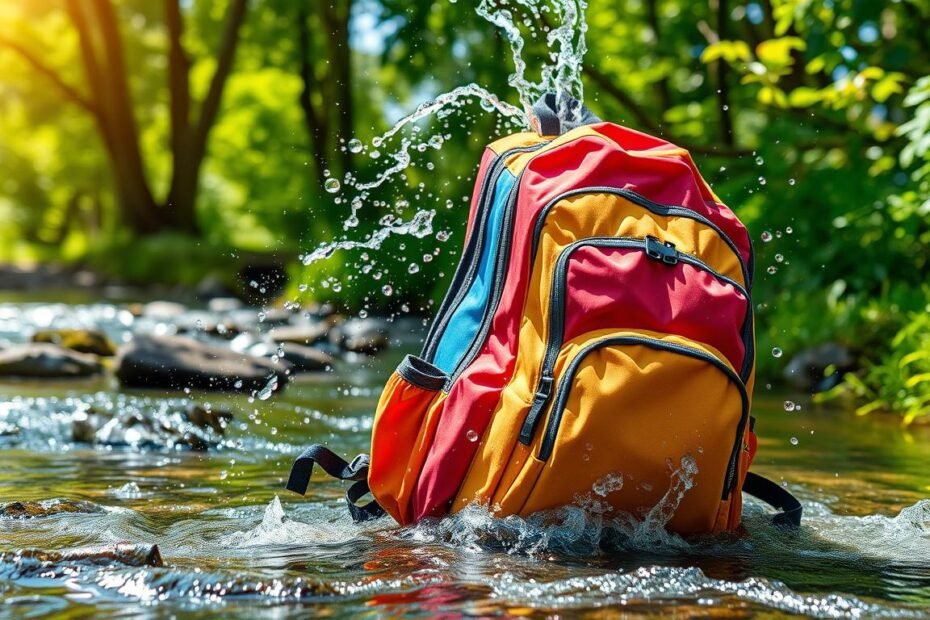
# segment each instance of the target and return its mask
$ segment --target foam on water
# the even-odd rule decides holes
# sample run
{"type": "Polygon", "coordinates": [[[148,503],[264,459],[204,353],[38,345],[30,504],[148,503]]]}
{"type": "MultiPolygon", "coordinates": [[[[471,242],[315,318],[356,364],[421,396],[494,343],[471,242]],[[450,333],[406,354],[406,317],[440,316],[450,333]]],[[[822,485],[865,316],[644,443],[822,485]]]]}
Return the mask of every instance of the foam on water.
{"type": "Polygon", "coordinates": [[[537,609],[560,609],[625,606],[633,608],[637,604],[654,606],[666,601],[670,606],[680,604],[681,599],[697,599],[698,607],[719,604],[721,599],[728,599],[729,604],[748,603],[754,607],[824,618],[859,617],[925,617],[920,611],[889,607],[864,601],[856,597],[835,595],[807,596],[795,593],[781,583],[765,579],[753,578],[737,582],[709,578],[698,568],[688,567],[645,566],[627,573],[617,573],[572,578],[528,585],[524,580],[508,573],[492,583],[494,596],[512,604],[531,606],[537,609]]]}
{"type": "Polygon", "coordinates": [[[623,484],[622,473],[608,473],[593,484],[590,492],[578,495],[573,505],[537,513],[525,518],[517,516],[497,517],[493,508],[475,503],[451,516],[439,521],[429,521],[401,532],[398,536],[423,541],[443,540],[460,547],[474,551],[491,549],[532,556],[555,553],[577,556],[588,556],[599,553],[605,548],[613,550],[646,550],[653,552],[674,553],[691,546],[687,541],[665,529],[693,482],[698,470],[693,457],[686,455],[680,459],[680,467],[671,469],[669,488],[657,504],[647,510],[644,517],[614,510],[604,497],[621,489],[623,484]]]}
{"type": "Polygon", "coordinates": [[[219,542],[221,546],[238,549],[282,545],[305,545],[309,542],[317,544],[348,542],[358,536],[358,529],[352,527],[347,517],[335,522],[317,519],[310,523],[293,520],[287,517],[279,499],[276,495],[265,509],[260,524],[249,530],[237,531],[221,538],[219,542]]]}

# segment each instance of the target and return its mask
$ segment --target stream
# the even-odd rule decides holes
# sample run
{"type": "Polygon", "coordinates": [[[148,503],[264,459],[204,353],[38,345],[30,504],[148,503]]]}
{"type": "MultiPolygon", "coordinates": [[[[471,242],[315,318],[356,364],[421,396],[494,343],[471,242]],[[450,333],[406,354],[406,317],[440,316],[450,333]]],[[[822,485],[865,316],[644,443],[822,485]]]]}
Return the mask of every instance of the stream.
{"type": "MultiPolygon", "coordinates": [[[[760,611],[796,613],[821,617],[926,617],[930,599],[930,499],[925,466],[930,460],[930,428],[901,428],[896,418],[819,408],[801,397],[758,390],[753,413],[759,418],[760,450],[754,469],[788,485],[804,501],[805,521],[799,533],[774,530],[760,504],[748,504],[744,535],[687,540],[659,531],[621,532],[602,516],[576,506],[535,519],[496,519],[477,507],[445,520],[400,529],[386,519],[353,525],[343,504],[343,484],[318,474],[304,499],[282,488],[293,457],[310,442],[321,441],[347,456],[366,451],[374,408],[384,380],[405,352],[415,351],[427,329],[419,319],[400,319],[389,349],[378,356],[342,355],[332,372],[305,374],[268,400],[232,395],[171,393],[120,389],[112,378],[0,383],[0,467],[1,502],[41,502],[43,516],[0,516],[0,613],[20,617],[60,613],[67,617],[222,613],[245,617],[312,614],[354,617],[411,614],[519,615],[533,611],[560,613],[622,608],[632,615],[743,615],[760,611]],[[76,413],[91,411],[127,411],[170,418],[194,402],[233,413],[225,435],[200,452],[181,445],[90,445],[74,441],[71,429],[76,413]],[[801,408],[785,411],[788,397],[801,408]]],[[[116,338],[125,307],[118,304],[62,305],[0,304],[0,329],[8,340],[35,328],[35,321],[98,317],[96,324],[116,338]]]]}

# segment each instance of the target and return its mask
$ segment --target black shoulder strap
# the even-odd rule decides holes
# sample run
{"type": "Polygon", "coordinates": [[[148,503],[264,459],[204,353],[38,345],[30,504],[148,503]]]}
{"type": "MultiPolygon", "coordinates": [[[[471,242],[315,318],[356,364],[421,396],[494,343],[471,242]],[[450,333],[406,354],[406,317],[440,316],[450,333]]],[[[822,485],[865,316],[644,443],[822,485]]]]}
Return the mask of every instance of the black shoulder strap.
{"type": "Polygon", "coordinates": [[[369,456],[365,454],[358,455],[349,463],[321,444],[315,444],[306,449],[295,461],[292,467],[286,488],[291,491],[302,495],[306,493],[314,465],[318,465],[329,475],[341,480],[356,481],[346,492],[346,499],[351,516],[356,523],[381,517],[386,513],[375,500],[363,505],[356,503],[370,492],[367,480],[369,465],[369,456]]]}
{"type": "Polygon", "coordinates": [[[744,492],[780,510],[773,518],[773,524],[795,528],[800,526],[803,509],[799,501],[788,491],[773,481],[752,472],[748,472],[743,487],[744,492]]]}

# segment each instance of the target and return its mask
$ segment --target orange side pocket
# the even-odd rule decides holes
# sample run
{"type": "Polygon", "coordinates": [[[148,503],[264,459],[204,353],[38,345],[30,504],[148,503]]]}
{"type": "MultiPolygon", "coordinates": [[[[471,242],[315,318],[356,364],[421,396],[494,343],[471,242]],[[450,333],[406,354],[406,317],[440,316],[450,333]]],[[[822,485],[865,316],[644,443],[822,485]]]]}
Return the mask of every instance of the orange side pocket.
{"type": "Polygon", "coordinates": [[[420,358],[408,355],[389,379],[379,401],[372,433],[371,460],[368,481],[371,492],[381,506],[400,524],[410,523],[410,498],[431,437],[427,436],[432,425],[427,422],[437,415],[444,400],[442,390],[449,378],[437,368],[420,358]]]}

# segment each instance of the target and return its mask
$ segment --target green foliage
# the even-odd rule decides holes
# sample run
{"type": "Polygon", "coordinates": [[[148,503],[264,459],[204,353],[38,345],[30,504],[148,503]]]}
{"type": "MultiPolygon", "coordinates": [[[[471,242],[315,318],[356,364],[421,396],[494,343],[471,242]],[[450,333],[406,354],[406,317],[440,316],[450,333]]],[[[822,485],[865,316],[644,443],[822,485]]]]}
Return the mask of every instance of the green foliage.
{"type": "Polygon", "coordinates": [[[917,420],[930,418],[930,313],[929,307],[923,312],[909,315],[903,328],[894,335],[884,353],[879,359],[869,362],[863,374],[847,374],[846,382],[831,393],[824,396],[822,400],[840,396],[845,393],[850,393],[863,403],[856,411],[861,416],[879,410],[896,412],[903,415],[903,424],[909,424],[917,420]]]}
{"type": "MultiPolygon", "coordinates": [[[[321,190],[325,167],[339,176],[346,167],[362,181],[375,178],[403,136],[384,144],[380,161],[363,154],[347,158],[341,147],[350,137],[368,141],[428,97],[474,81],[517,104],[507,80],[512,68],[507,40],[476,14],[474,2],[438,0],[335,0],[328,3],[252,0],[203,168],[197,198],[198,238],[171,234],[140,242],[129,234],[115,198],[113,172],[92,118],[2,41],[24,43],[79,94],[88,92],[76,36],[60,0],[18,0],[0,5],[0,217],[0,259],[86,260],[137,279],[191,282],[204,273],[232,273],[247,253],[267,253],[292,264],[290,299],[333,301],[352,309],[431,311],[448,284],[461,245],[472,178],[483,145],[509,129],[474,104],[449,117],[419,122],[420,131],[445,137],[442,151],[413,152],[414,164],[358,211],[358,223],[344,226],[352,207],[321,190]],[[369,238],[386,220],[407,221],[420,208],[434,209],[433,233],[422,238],[392,236],[377,253],[349,249],[305,268],[296,258],[329,240],[369,238]],[[351,80],[343,85],[338,70],[351,43],[351,80]],[[322,118],[316,133],[308,124],[305,98],[322,118]],[[347,34],[334,25],[349,6],[354,16],[347,34]],[[351,136],[340,130],[344,110],[351,110],[351,136]]],[[[881,382],[918,393],[924,384],[909,386],[894,360],[927,346],[908,330],[930,303],[930,45],[930,11],[925,3],[794,0],[740,3],[657,0],[589,0],[585,100],[599,116],[663,136],[690,149],[714,189],[749,226],[757,249],[756,297],[761,377],[777,377],[785,360],[802,348],[831,339],[854,347],[870,369],[855,377],[883,407],[911,409],[881,382]],[[776,345],[786,352],[780,361],[764,353],[776,345]],[[761,242],[765,230],[775,239],[761,242]]],[[[120,22],[143,158],[154,194],[165,196],[172,173],[168,40],[162,3],[112,0],[120,22]]],[[[193,100],[200,102],[208,92],[230,0],[181,2],[193,100]]],[[[516,2],[500,0],[514,11],[527,41],[525,53],[532,79],[550,59],[541,16],[521,13],[516,2]]]]}

